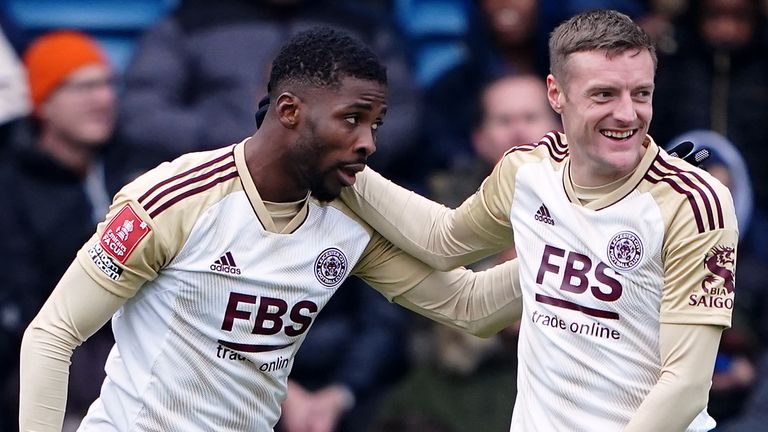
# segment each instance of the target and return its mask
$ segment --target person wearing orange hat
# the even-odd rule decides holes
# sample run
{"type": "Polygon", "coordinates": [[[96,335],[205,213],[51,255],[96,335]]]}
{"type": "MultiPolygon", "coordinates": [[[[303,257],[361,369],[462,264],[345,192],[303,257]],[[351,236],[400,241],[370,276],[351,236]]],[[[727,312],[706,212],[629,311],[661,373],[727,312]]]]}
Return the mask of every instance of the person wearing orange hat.
{"type": "Polygon", "coordinates": [[[28,78],[34,114],[39,122],[40,129],[39,146],[73,170],[83,173],[87,171],[88,165],[94,151],[108,141],[114,131],[116,106],[116,93],[112,80],[112,70],[105,55],[95,40],[80,32],[65,30],[46,34],[34,41],[22,58],[28,72],[28,78]]]}
{"type": "MultiPolygon", "coordinates": [[[[113,71],[105,54],[94,39],[80,32],[66,30],[45,33],[32,42],[22,57],[26,71],[32,108],[24,133],[12,136],[8,156],[0,164],[0,231],[0,288],[0,358],[3,374],[17,374],[18,353],[22,332],[49,294],[56,281],[63,273],[79,247],[90,235],[120,183],[118,171],[112,169],[111,162],[117,148],[112,141],[116,120],[116,91],[113,82],[113,71]]],[[[70,407],[72,412],[83,411],[97,394],[101,379],[97,376],[111,342],[111,334],[96,335],[93,346],[73,361],[72,382],[78,388],[71,392],[70,407]]],[[[0,430],[12,430],[16,428],[18,390],[7,388],[0,395],[2,408],[0,430]]],[[[0,376],[0,382],[13,383],[14,379],[0,376]]]]}

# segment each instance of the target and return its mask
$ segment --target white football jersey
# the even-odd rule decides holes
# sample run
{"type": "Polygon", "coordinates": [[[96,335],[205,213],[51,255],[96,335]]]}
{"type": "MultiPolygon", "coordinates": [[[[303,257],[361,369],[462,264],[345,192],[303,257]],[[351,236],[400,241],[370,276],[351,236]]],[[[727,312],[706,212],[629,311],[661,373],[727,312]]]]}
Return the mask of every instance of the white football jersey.
{"type": "Polygon", "coordinates": [[[340,203],[323,204],[311,199],[283,232],[278,234],[247,170],[243,143],[220,150],[190,154],[154,169],[124,188],[116,197],[106,221],[98,226],[96,234],[80,251],[77,258],[92,278],[112,292],[130,298],[113,317],[112,325],[116,343],[106,363],[107,376],[99,396],[82,423],[79,431],[271,431],[278,419],[294,357],[314,319],[344,279],[354,273],[369,281],[394,284],[404,291],[420,282],[431,270],[392,248],[340,203]]]}
{"type": "MultiPolygon", "coordinates": [[[[516,147],[505,155],[479,193],[492,213],[507,215],[514,235],[525,302],[519,340],[518,391],[510,431],[622,431],[659,378],[661,365],[658,336],[660,323],[709,324],[729,327],[733,302],[735,249],[738,235],[732,202],[727,189],[708,174],[664,153],[649,137],[641,165],[617,190],[585,205],[578,200],[569,177],[567,144],[563,135],[550,132],[540,143],[516,147]]],[[[704,432],[715,425],[704,409],[687,430],[704,432]]]]}

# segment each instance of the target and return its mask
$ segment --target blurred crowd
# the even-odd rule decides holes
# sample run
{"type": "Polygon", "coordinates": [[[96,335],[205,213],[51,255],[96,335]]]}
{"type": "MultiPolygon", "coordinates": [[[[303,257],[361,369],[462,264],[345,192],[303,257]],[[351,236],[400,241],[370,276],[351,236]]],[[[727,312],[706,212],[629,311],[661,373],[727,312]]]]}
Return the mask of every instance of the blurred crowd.
{"type": "MultiPolygon", "coordinates": [[[[286,38],[319,23],[349,30],[374,48],[388,68],[389,110],[370,164],[381,173],[446,205],[456,206],[474,191],[504,152],[515,145],[533,142],[561,125],[546,100],[547,40],[550,31],[564,19],[590,8],[613,8],[632,16],[656,40],[659,58],[650,135],[664,148],[686,140],[713,152],[703,166],[731,189],[737,211],[740,239],[733,327],[723,334],[708,406],[721,431],[764,431],[768,415],[768,129],[760,126],[768,117],[768,1],[753,0],[160,0],[126,3],[118,0],[46,2],[51,11],[22,0],[0,2],[0,314],[0,431],[16,431],[19,344],[23,332],[85,240],[90,237],[117,189],[144,171],[187,152],[211,149],[237,143],[252,132],[258,102],[265,93],[270,60],[286,38]]],[[[294,365],[279,431],[294,432],[293,420],[312,412],[337,431],[495,432],[508,430],[516,383],[516,327],[487,340],[467,336],[406,313],[355,279],[345,283],[317,319],[294,365]]],[[[66,428],[74,431],[104,379],[103,364],[113,339],[108,325],[74,352],[66,428]]],[[[515,257],[512,249],[478,264],[479,268],[515,257]]]]}

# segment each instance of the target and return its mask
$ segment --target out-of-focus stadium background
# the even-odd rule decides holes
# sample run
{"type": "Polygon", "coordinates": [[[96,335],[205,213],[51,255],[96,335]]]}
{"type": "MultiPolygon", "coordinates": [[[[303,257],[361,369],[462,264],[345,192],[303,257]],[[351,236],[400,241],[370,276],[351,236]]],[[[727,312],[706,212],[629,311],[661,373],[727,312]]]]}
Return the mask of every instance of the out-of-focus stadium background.
{"type": "MultiPolygon", "coordinates": [[[[612,7],[633,17],[656,41],[659,58],[651,135],[662,147],[687,139],[714,151],[706,167],[733,191],[741,234],[733,328],[724,333],[708,405],[720,431],[764,431],[768,422],[768,126],[768,0],[9,0],[0,3],[0,324],[0,432],[17,430],[18,350],[21,334],[90,233],[112,194],[138,174],[180,154],[228,145],[253,133],[256,104],[265,93],[270,60],[287,37],[320,23],[348,29],[373,47],[388,67],[391,106],[371,165],[394,180],[446,204],[456,205],[473,191],[504,148],[531,141],[558,126],[547,106],[542,83],[548,71],[547,36],[559,22],[583,10],[612,7]],[[114,100],[104,97],[105,109],[117,114],[78,171],[61,158],[62,151],[41,145],[41,125],[29,100],[23,57],[30,42],[46,32],[74,28],[97,39],[115,71],[114,100]],[[527,77],[502,87],[498,78],[527,77]]],[[[515,395],[515,327],[487,341],[464,336],[405,313],[356,281],[348,281],[320,315],[295,363],[292,380],[312,393],[337,384],[348,388],[357,399],[353,408],[342,415],[337,431],[507,431],[515,395]]],[[[108,326],[75,352],[66,430],[74,430],[91,401],[97,396],[111,337],[108,326]]],[[[490,265],[515,253],[509,252],[478,266],[490,265]]]]}

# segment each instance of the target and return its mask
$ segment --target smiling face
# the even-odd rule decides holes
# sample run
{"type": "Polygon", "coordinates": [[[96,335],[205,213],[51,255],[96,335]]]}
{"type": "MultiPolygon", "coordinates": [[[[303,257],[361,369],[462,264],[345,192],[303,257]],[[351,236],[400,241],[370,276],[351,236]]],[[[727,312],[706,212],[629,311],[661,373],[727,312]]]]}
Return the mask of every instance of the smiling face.
{"type": "Polygon", "coordinates": [[[376,150],[376,131],[381,126],[387,109],[386,98],[386,87],[378,82],[348,77],[343,77],[339,88],[309,88],[300,96],[301,102],[299,107],[300,123],[298,131],[299,136],[292,146],[292,153],[299,176],[309,185],[312,195],[322,201],[330,201],[339,196],[342,187],[354,184],[356,174],[364,168],[368,157],[376,150]]]}
{"type": "Polygon", "coordinates": [[[652,116],[652,96],[654,85],[654,60],[647,49],[629,49],[608,58],[605,51],[579,51],[569,55],[560,81],[550,74],[547,79],[549,101],[554,110],[560,113],[571,156],[571,174],[575,183],[582,186],[597,186],[609,183],[630,173],[639,163],[645,149],[643,145],[652,116]]]}

